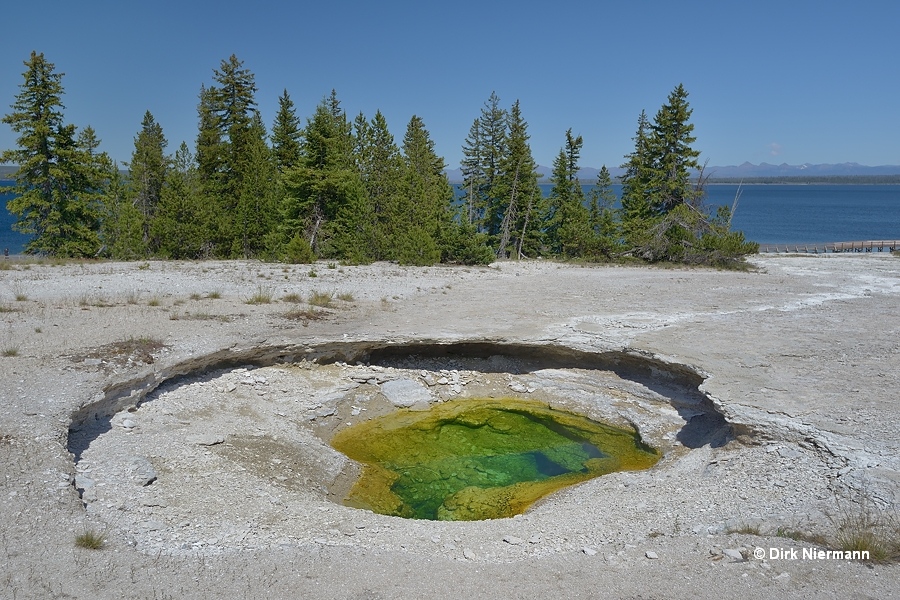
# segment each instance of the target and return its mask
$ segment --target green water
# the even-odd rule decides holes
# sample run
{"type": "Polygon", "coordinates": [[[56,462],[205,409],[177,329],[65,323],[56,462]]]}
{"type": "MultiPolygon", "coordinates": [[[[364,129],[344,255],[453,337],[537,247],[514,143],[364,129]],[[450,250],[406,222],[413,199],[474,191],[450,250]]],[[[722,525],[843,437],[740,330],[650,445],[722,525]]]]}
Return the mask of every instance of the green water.
{"type": "Polygon", "coordinates": [[[400,411],[341,430],[332,440],[332,446],[364,465],[363,473],[344,502],[349,505],[400,517],[437,520],[473,520],[508,517],[522,512],[539,498],[557,489],[614,471],[650,468],[659,458],[656,452],[642,443],[636,432],[593,421],[585,417],[549,408],[546,404],[508,397],[504,399],[464,399],[437,405],[428,411],[400,411]]]}

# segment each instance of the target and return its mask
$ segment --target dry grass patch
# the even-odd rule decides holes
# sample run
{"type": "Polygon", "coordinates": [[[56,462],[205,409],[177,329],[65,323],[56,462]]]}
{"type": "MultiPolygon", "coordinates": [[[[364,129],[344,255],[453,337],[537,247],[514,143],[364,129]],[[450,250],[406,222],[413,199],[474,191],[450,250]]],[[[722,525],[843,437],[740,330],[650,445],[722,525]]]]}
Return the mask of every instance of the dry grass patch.
{"type": "Polygon", "coordinates": [[[149,337],[129,337],[128,339],[103,345],[83,355],[71,356],[74,361],[81,362],[87,359],[94,359],[122,365],[133,363],[153,364],[156,360],[154,354],[167,347],[161,340],[149,337]]]}
{"type": "Polygon", "coordinates": [[[284,312],[281,316],[286,319],[300,322],[306,327],[310,321],[316,321],[325,319],[329,313],[323,310],[317,310],[314,308],[308,308],[306,309],[295,309],[284,312]]]}
{"type": "Polygon", "coordinates": [[[328,292],[313,291],[310,296],[308,303],[313,306],[324,308],[329,308],[333,307],[333,303],[334,297],[332,293],[328,292]]]}
{"type": "Polygon", "coordinates": [[[233,319],[227,315],[219,315],[203,312],[187,313],[180,313],[182,314],[174,313],[168,318],[171,320],[187,320],[210,321],[229,322],[233,319]]]}
{"type": "Polygon", "coordinates": [[[297,303],[302,303],[303,299],[301,295],[297,293],[290,293],[282,297],[282,302],[297,303]]]}
{"type": "Polygon", "coordinates": [[[271,288],[263,286],[259,286],[254,294],[245,300],[245,304],[251,304],[255,305],[272,303],[275,294],[271,288]]]}
{"type": "Polygon", "coordinates": [[[76,535],[75,542],[76,547],[93,550],[99,550],[103,548],[105,543],[105,538],[102,534],[91,529],[89,529],[80,534],[76,535]]]}

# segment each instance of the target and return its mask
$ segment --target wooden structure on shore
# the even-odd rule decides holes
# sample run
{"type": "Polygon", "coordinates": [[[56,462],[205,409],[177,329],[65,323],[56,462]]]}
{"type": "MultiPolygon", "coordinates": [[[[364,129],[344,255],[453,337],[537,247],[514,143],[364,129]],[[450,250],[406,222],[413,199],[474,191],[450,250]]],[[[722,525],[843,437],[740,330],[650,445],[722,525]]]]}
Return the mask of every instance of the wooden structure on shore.
{"type": "Polygon", "coordinates": [[[823,244],[784,244],[760,245],[759,253],[776,253],[780,252],[789,253],[832,253],[855,252],[892,252],[900,250],[900,240],[871,240],[867,241],[839,242],[823,244]]]}

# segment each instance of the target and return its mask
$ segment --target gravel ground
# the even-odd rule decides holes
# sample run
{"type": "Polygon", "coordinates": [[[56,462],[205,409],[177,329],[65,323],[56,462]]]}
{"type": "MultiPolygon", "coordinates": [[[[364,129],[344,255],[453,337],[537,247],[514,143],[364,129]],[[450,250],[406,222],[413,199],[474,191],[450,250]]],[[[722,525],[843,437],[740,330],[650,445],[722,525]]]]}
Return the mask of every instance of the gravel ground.
{"type": "Polygon", "coordinates": [[[900,259],[886,255],[755,256],[752,272],[581,266],[546,262],[500,263],[484,268],[313,265],[288,267],[252,262],[58,264],[8,260],[0,269],[0,598],[264,598],[581,597],[585,598],[774,597],[888,598],[900,594],[900,567],[809,555],[834,548],[835,526],[856,515],[873,515],[897,524],[900,442],[896,436],[900,380],[900,259]],[[403,404],[383,384],[398,379],[420,386],[419,403],[491,395],[523,395],[619,424],[633,424],[664,458],[649,471],[611,474],[555,493],[515,518],[475,522],[406,521],[341,505],[357,467],[326,444],[333,431],[403,404]],[[85,531],[101,532],[107,542],[101,551],[77,548],[74,538],[85,531]]]}

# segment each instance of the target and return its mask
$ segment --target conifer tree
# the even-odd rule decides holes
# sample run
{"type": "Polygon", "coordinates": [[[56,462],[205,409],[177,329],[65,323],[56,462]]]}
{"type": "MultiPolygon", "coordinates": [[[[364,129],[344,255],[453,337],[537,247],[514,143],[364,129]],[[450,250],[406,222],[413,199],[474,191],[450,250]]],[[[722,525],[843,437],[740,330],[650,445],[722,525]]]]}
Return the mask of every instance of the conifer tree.
{"type": "Polygon", "coordinates": [[[101,239],[103,246],[103,255],[118,260],[135,260],[146,256],[146,248],[144,244],[143,218],[132,199],[132,193],[125,178],[120,173],[117,165],[113,165],[109,183],[104,197],[101,218],[101,239]]]}
{"type": "Polygon", "coordinates": [[[64,124],[61,99],[64,92],[62,82],[63,74],[55,72],[53,64],[45,60],[43,53],[32,52],[25,64],[24,79],[10,113],[3,117],[2,122],[9,125],[17,135],[17,149],[4,151],[0,156],[0,162],[16,164],[20,167],[15,174],[14,198],[7,203],[7,209],[19,218],[13,226],[18,231],[32,236],[24,250],[29,253],[43,253],[59,256],[94,256],[99,249],[99,208],[97,200],[104,181],[94,177],[94,165],[101,155],[96,152],[98,142],[92,130],[77,139],[75,125],[64,124]]]}
{"type": "Polygon", "coordinates": [[[313,116],[309,118],[304,132],[301,164],[287,171],[283,177],[285,192],[279,211],[280,260],[292,260],[283,251],[289,246],[298,249],[297,256],[308,256],[307,249],[318,256],[341,259],[350,262],[367,262],[373,259],[373,215],[353,153],[355,145],[352,128],[340,106],[336,93],[332,90],[331,96],[323,100],[317,107],[313,116]]]}
{"type": "Polygon", "coordinates": [[[626,241],[632,245],[636,244],[649,226],[653,213],[650,197],[653,183],[653,159],[650,151],[649,124],[645,110],[639,115],[637,131],[634,137],[634,151],[626,156],[627,161],[622,166],[625,172],[622,178],[621,220],[626,241]]]}
{"type": "Polygon", "coordinates": [[[302,135],[300,119],[297,117],[294,104],[285,88],[279,100],[279,108],[273,125],[271,138],[277,172],[281,173],[298,164],[301,158],[301,141],[302,135]]]}
{"type": "Polygon", "coordinates": [[[361,113],[355,121],[356,139],[356,160],[373,215],[373,258],[380,260],[396,260],[396,237],[401,220],[407,218],[403,182],[403,164],[401,155],[382,113],[378,110],[370,123],[361,113]]]}
{"type": "Polygon", "coordinates": [[[518,99],[509,110],[506,150],[499,163],[499,174],[496,187],[498,196],[497,207],[498,213],[503,215],[499,228],[496,254],[498,258],[508,258],[512,252],[518,259],[526,253],[537,253],[540,243],[540,215],[543,197],[538,184],[538,176],[528,139],[527,124],[522,115],[518,99]]]}
{"type": "Polygon", "coordinates": [[[598,254],[608,258],[619,249],[619,228],[616,216],[615,206],[617,198],[612,188],[612,180],[606,165],[603,165],[599,173],[597,182],[590,194],[590,214],[589,221],[594,241],[594,249],[598,254]]]}
{"type": "Polygon", "coordinates": [[[134,141],[134,149],[129,167],[129,177],[133,198],[133,203],[140,213],[142,222],[142,245],[146,250],[153,251],[158,246],[155,242],[151,243],[150,227],[160,200],[168,163],[165,153],[166,141],[162,129],[148,109],[145,114],[141,124],[141,129],[134,141]]]}
{"type": "Polygon", "coordinates": [[[566,133],[566,144],[555,160],[551,182],[553,186],[549,198],[549,210],[546,222],[547,243],[551,251],[556,254],[572,257],[584,256],[589,252],[591,245],[590,215],[584,204],[584,195],[577,175],[581,149],[583,141],[581,136],[574,136],[570,128],[566,133]]]}
{"type": "Polygon", "coordinates": [[[173,259],[187,259],[208,258],[210,249],[210,245],[207,226],[210,216],[204,208],[207,204],[202,193],[200,180],[195,160],[186,143],[182,142],[171,162],[151,230],[153,237],[158,240],[160,256],[173,259]]]}
{"type": "Polygon", "coordinates": [[[480,128],[481,124],[480,119],[476,118],[471,127],[468,135],[464,142],[462,150],[463,156],[461,167],[465,197],[465,204],[464,219],[469,224],[475,225],[479,217],[479,208],[482,204],[481,197],[486,186],[486,178],[483,165],[484,161],[482,154],[484,150],[480,128]]]}
{"type": "Polygon", "coordinates": [[[680,83],[670,94],[666,103],[659,110],[650,129],[651,133],[648,145],[652,172],[651,187],[651,206],[656,213],[661,215],[684,203],[692,204],[699,196],[690,180],[693,171],[699,169],[698,157],[700,153],[690,146],[697,140],[692,134],[694,127],[689,121],[692,113],[687,101],[688,93],[680,83]]]}
{"type": "Polygon", "coordinates": [[[414,115],[408,124],[403,143],[403,152],[405,171],[405,201],[407,215],[397,240],[398,258],[402,264],[428,265],[441,261],[443,237],[452,225],[450,207],[454,197],[454,192],[444,172],[445,162],[434,150],[434,144],[420,117],[414,115]]]}

